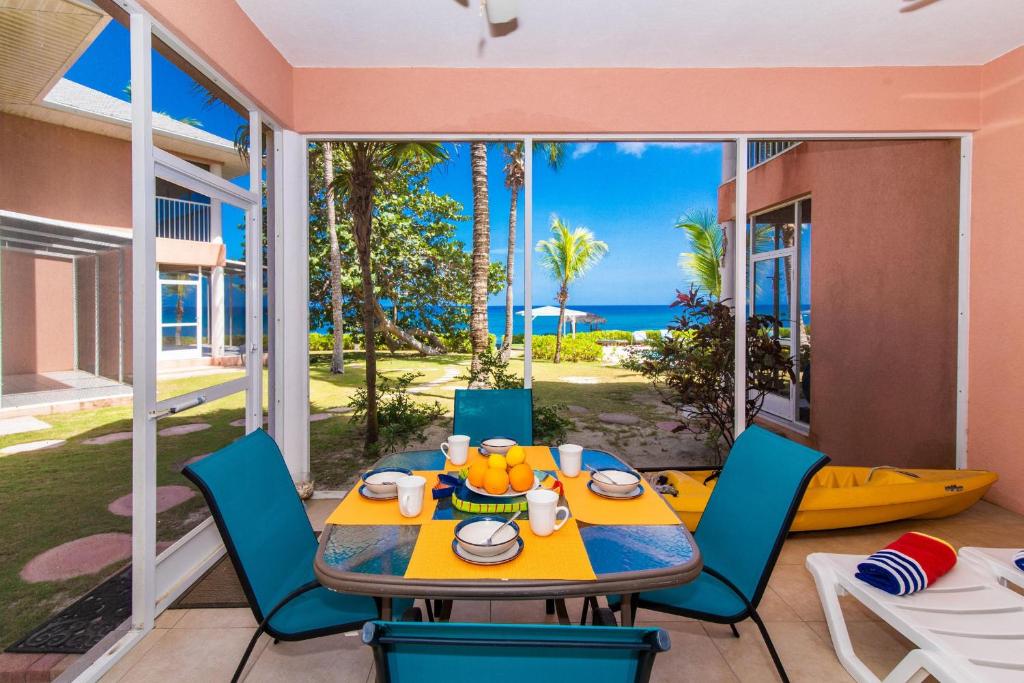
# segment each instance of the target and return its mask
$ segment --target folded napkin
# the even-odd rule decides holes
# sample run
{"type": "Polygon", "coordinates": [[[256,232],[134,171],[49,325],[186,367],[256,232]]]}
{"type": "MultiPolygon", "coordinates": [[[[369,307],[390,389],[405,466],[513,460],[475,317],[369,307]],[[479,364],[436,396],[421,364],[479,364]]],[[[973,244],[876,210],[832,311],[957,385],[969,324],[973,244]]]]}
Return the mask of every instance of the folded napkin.
{"type": "Polygon", "coordinates": [[[922,590],[953,568],[957,560],[956,551],[946,541],[918,532],[909,532],[879,551],[869,556],[865,561],[858,564],[856,578],[893,595],[904,595],[922,590]]]}
{"type": "Polygon", "coordinates": [[[1013,556],[1013,561],[1017,568],[1024,571],[1024,550],[1020,550],[1013,556]]]}

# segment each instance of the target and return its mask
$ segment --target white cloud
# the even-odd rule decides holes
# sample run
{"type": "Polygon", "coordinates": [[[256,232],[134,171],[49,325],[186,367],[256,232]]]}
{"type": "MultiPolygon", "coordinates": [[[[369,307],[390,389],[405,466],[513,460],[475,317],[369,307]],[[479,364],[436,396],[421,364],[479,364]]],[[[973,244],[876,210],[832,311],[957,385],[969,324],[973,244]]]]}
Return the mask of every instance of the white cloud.
{"type": "Polygon", "coordinates": [[[578,159],[594,151],[597,147],[597,143],[591,142],[584,142],[575,144],[571,155],[573,159],[578,159]]]}
{"type": "Polygon", "coordinates": [[[621,153],[634,156],[638,158],[642,157],[648,148],[657,148],[681,150],[686,150],[695,153],[699,153],[711,151],[716,148],[716,143],[680,142],[616,142],[616,150],[621,153]]]}

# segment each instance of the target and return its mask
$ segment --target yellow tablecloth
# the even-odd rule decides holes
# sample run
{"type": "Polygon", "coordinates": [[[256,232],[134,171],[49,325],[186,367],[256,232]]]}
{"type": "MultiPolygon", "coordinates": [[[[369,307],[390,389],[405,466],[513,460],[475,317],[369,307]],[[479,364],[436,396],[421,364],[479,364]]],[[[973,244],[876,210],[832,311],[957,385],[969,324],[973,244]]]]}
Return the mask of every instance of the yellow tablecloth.
{"type": "Polygon", "coordinates": [[[433,517],[437,502],[431,495],[431,490],[437,480],[437,471],[413,471],[413,474],[421,475],[427,480],[422,512],[416,517],[405,517],[400,513],[397,499],[387,500],[371,500],[364,497],[357,490],[361,484],[355,485],[326,520],[326,524],[367,525],[395,525],[422,524],[433,517]]]}
{"type": "Polygon", "coordinates": [[[546,537],[534,536],[527,521],[519,524],[524,545],[522,553],[509,563],[493,566],[483,566],[471,564],[458,558],[451,547],[457,520],[431,520],[422,526],[404,577],[412,579],[458,580],[467,579],[526,580],[597,580],[575,520],[569,519],[561,529],[546,537]]]}
{"type": "Polygon", "coordinates": [[[625,500],[614,500],[601,497],[586,489],[590,478],[585,472],[574,478],[559,476],[564,488],[564,496],[573,515],[579,521],[597,525],[662,525],[681,524],[680,519],[665,501],[652,489],[652,485],[647,481],[643,481],[644,492],[639,498],[625,500]]]}
{"type": "MultiPolygon", "coordinates": [[[[548,446],[524,446],[526,453],[526,462],[532,469],[552,471],[558,469],[548,446]]],[[[479,450],[475,447],[470,447],[466,464],[460,466],[456,466],[446,459],[445,464],[446,471],[451,471],[460,470],[471,465],[476,460],[485,457],[480,455],[479,450]]]]}

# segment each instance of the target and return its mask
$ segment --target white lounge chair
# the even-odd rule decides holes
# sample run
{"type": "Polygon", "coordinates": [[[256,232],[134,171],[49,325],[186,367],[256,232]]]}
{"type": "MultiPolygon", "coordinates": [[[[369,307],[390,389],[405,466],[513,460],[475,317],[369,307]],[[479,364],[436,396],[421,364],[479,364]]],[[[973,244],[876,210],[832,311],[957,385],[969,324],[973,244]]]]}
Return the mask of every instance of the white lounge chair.
{"type": "Polygon", "coordinates": [[[840,595],[851,595],[917,646],[884,678],[884,683],[910,682],[919,683],[930,674],[944,683],[996,682],[1005,683],[1024,681],[1024,597],[1002,585],[989,573],[968,562],[961,562],[926,590],[906,596],[893,596],[855,578],[857,564],[864,560],[864,556],[812,553],[806,563],[815,580],[837,656],[849,674],[860,683],[878,683],[882,681],[855,654],[839,602],[840,595]]]}
{"type": "Polygon", "coordinates": [[[998,548],[962,547],[958,554],[961,560],[965,560],[994,575],[1002,585],[1012,584],[1024,590],[1024,572],[1017,568],[1013,560],[1014,555],[1018,552],[1019,548],[998,548]]]}

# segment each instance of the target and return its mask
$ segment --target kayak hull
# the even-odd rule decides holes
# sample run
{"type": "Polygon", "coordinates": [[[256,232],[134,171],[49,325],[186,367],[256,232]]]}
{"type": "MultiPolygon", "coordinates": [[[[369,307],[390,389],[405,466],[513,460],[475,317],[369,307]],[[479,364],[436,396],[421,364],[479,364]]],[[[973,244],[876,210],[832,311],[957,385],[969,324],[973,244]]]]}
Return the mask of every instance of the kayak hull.
{"type": "MultiPolygon", "coordinates": [[[[933,519],[951,516],[967,509],[983,497],[998,477],[994,473],[980,470],[936,470],[825,466],[813,479],[802,501],[791,530],[807,531],[849,528],[909,519],[933,519]]],[[[713,472],[707,471],[667,471],[661,472],[679,493],[665,496],[689,529],[695,529],[714,486],[714,479],[705,485],[704,480],[713,472]]]]}

